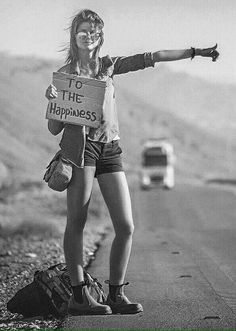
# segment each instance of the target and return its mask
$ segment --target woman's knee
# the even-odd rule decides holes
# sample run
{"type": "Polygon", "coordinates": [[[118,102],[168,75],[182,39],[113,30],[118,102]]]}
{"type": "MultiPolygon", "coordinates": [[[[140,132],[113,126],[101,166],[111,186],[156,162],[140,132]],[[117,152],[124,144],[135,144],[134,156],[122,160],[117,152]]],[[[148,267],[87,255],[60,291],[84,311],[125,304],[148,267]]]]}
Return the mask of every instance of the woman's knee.
{"type": "Polygon", "coordinates": [[[84,228],[87,218],[88,210],[88,206],[79,208],[78,207],[77,205],[75,209],[69,208],[67,210],[67,226],[68,226],[73,229],[73,228],[78,229],[84,228]]]}
{"type": "Polygon", "coordinates": [[[118,225],[115,227],[115,231],[116,235],[122,236],[125,237],[129,237],[133,235],[134,231],[134,226],[133,222],[128,222],[124,223],[120,222],[120,224],[118,221],[118,225]]]}
{"type": "Polygon", "coordinates": [[[67,221],[66,230],[73,233],[79,233],[83,232],[86,222],[86,217],[67,217],[67,221]]]}

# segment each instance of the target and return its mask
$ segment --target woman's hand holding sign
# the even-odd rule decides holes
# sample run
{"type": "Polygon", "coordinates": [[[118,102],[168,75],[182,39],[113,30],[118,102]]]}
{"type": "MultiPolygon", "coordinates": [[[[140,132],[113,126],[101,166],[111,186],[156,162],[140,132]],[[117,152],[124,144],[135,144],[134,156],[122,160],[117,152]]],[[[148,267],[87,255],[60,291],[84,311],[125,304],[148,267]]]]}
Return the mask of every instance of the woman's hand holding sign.
{"type": "Polygon", "coordinates": [[[58,96],[57,89],[53,84],[50,84],[46,90],[46,91],[45,95],[48,100],[50,100],[56,98],[58,96]]]}

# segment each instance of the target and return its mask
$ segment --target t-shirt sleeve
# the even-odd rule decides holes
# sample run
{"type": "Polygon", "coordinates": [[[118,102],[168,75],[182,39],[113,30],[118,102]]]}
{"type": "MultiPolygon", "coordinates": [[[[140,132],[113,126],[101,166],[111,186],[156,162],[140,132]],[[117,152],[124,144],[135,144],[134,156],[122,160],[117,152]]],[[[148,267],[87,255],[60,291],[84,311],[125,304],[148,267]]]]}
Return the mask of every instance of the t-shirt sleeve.
{"type": "Polygon", "coordinates": [[[113,74],[114,75],[122,74],[130,72],[144,69],[148,67],[154,67],[155,64],[153,60],[153,54],[150,52],[145,52],[147,53],[133,55],[131,56],[113,57],[112,60],[114,65],[114,69],[113,74]]]}

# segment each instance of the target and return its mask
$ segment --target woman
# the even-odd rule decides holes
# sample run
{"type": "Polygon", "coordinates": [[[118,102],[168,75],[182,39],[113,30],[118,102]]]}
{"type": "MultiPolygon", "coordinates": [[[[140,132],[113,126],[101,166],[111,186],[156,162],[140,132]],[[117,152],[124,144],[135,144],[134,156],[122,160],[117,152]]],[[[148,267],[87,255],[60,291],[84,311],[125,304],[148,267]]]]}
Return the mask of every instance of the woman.
{"type": "MultiPolygon", "coordinates": [[[[152,66],[157,62],[181,60],[198,56],[209,57],[215,62],[219,54],[216,50],[217,45],[211,48],[201,49],[168,50],[147,53],[126,57],[109,57],[99,58],[99,52],[103,42],[103,30],[104,24],[101,18],[91,10],[82,10],[74,17],[70,30],[70,43],[66,65],[58,71],[108,81],[108,86],[105,97],[106,100],[101,123],[98,129],[91,129],[80,126],[66,124],[53,120],[49,120],[48,125],[50,132],[55,135],[64,130],[60,145],[64,154],[73,164],[73,176],[67,191],[67,224],[64,237],[64,250],[66,262],[70,276],[73,292],[69,305],[69,312],[77,315],[84,314],[136,313],[143,311],[141,304],[130,302],[124,294],[124,281],[131,250],[132,238],[134,228],[129,191],[124,171],[122,167],[121,152],[119,145],[119,132],[115,105],[114,88],[112,80],[114,75],[146,68],[152,66]],[[86,221],[88,208],[91,195],[94,177],[97,177],[101,192],[108,207],[115,232],[115,237],[112,244],[110,255],[109,293],[106,305],[97,304],[89,294],[83,275],[83,231],[86,221]]],[[[50,85],[46,92],[46,96],[49,100],[58,96],[55,86],[50,85]]]]}

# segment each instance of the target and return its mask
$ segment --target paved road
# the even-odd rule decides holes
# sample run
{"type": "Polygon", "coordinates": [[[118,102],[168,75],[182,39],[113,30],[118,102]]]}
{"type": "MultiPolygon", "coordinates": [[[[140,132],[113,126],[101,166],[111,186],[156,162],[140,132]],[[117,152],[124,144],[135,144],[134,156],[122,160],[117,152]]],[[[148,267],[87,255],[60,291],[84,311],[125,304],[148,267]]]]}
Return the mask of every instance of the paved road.
{"type": "MultiPolygon", "coordinates": [[[[126,287],[126,292],[129,297],[142,303],[145,312],[135,315],[89,316],[69,317],[63,322],[62,328],[121,329],[137,329],[208,328],[215,329],[236,328],[236,230],[236,194],[216,188],[186,185],[179,185],[172,191],[164,191],[156,189],[149,191],[141,191],[137,188],[133,190],[132,197],[136,228],[132,253],[127,276],[130,285],[126,287]]],[[[112,234],[106,238],[90,270],[100,280],[106,279],[108,274],[108,255],[112,234]]]]}

